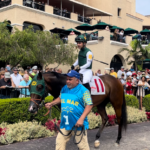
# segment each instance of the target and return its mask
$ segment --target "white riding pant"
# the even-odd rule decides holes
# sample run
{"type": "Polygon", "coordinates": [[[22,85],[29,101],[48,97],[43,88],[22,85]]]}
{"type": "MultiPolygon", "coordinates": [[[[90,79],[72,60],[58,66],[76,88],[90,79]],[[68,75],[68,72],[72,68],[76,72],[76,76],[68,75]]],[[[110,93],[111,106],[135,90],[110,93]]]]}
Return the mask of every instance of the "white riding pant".
{"type": "Polygon", "coordinates": [[[82,69],[78,72],[81,74],[83,74],[83,84],[89,83],[91,80],[93,75],[91,74],[93,74],[91,69],[82,69]]]}

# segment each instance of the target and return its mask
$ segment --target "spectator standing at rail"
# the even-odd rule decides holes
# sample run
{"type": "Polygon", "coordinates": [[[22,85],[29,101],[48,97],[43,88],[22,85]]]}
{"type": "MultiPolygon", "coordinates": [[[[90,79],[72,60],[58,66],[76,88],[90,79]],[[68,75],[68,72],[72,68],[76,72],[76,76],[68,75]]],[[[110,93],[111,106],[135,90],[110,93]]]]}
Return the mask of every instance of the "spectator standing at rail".
{"type": "Polygon", "coordinates": [[[25,79],[21,81],[19,85],[19,88],[22,88],[20,94],[19,98],[20,96],[20,98],[28,96],[27,97],[31,96],[30,95],[29,89],[26,89],[30,87],[29,86],[31,82],[31,80],[29,80],[29,75],[28,74],[24,74],[23,79],[25,79]]]}

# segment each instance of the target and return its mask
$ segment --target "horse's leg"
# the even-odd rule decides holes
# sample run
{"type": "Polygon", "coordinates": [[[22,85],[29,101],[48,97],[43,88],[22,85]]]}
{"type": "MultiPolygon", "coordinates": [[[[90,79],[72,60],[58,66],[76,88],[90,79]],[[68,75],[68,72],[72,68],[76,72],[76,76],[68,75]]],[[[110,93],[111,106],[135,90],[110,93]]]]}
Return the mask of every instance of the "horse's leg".
{"type": "Polygon", "coordinates": [[[118,125],[118,136],[115,144],[117,147],[120,143],[120,141],[122,137],[122,128],[123,126],[121,118],[122,116],[122,111],[121,107],[122,109],[121,105],[120,108],[116,108],[114,107],[116,114],[118,125]]]}
{"type": "Polygon", "coordinates": [[[98,131],[96,135],[95,145],[95,149],[96,148],[100,146],[100,142],[99,139],[104,128],[107,124],[108,120],[108,117],[105,109],[105,105],[101,104],[97,106],[98,112],[101,116],[102,120],[102,124],[98,131]]]}

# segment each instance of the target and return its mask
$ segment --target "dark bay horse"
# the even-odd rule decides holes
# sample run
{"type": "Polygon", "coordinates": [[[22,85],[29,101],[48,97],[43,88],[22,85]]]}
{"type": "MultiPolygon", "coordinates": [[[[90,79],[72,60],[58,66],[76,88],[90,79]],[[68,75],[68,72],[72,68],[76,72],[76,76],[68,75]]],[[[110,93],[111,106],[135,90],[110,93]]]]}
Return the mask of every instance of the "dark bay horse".
{"type": "MultiPolygon", "coordinates": [[[[106,94],[104,95],[93,95],[92,97],[93,105],[97,107],[99,113],[102,119],[102,125],[99,129],[96,135],[95,146],[95,147],[99,147],[100,143],[99,139],[102,132],[108,121],[108,118],[105,107],[110,102],[114,108],[116,114],[118,125],[118,134],[116,142],[117,146],[119,144],[122,137],[122,130],[123,126],[126,130],[127,124],[127,119],[126,106],[124,92],[123,87],[119,80],[109,75],[103,75],[105,76],[101,76],[101,78],[103,81],[105,86],[106,94]]],[[[46,92],[50,93],[54,98],[54,99],[58,97],[62,88],[66,83],[66,76],[57,73],[51,72],[46,73],[39,73],[37,77],[38,80],[42,80],[42,76],[45,82],[45,87],[46,92]]],[[[44,94],[43,96],[40,96],[36,94],[31,94],[31,99],[30,103],[29,110],[31,113],[37,113],[38,109],[38,106],[44,98],[44,94]]],[[[38,86],[37,84],[36,90],[38,91],[42,90],[43,86],[39,84],[38,86]]]]}

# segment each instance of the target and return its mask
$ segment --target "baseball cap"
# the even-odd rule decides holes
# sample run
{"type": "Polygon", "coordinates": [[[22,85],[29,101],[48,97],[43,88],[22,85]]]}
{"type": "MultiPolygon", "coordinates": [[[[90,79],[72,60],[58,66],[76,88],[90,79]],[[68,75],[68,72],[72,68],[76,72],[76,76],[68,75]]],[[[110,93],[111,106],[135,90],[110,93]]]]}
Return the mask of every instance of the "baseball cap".
{"type": "Polygon", "coordinates": [[[13,70],[17,70],[18,72],[18,68],[16,67],[14,67],[13,70]]]}
{"type": "Polygon", "coordinates": [[[112,70],[114,70],[114,68],[109,69],[112,70]]]}
{"type": "Polygon", "coordinates": [[[33,66],[32,69],[33,70],[37,70],[39,68],[37,66],[33,66]]]}
{"type": "Polygon", "coordinates": [[[10,73],[9,72],[5,72],[4,77],[6,78],[10,78],[10,73]]]}
{"type": "Polygon", "coordinates": [[[74,77],[78,79],[80,79],[80,74],[74,70],[72,70],[67,74],[64,75],[71,77],[74,77]]]}
{"type": "Polygon", "coordinates": [[[122,66],[121,69],[124,69],[124,66],[122,66]]]}

